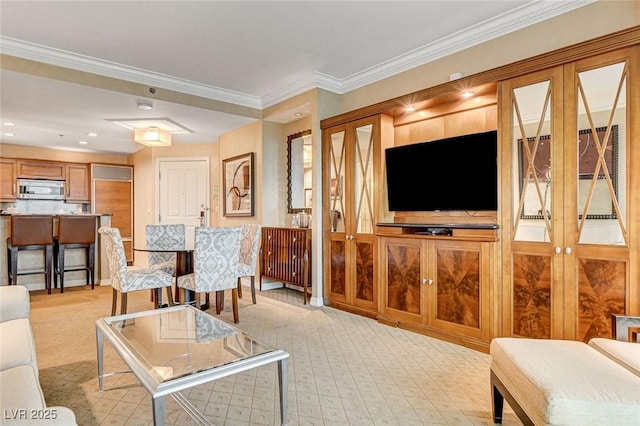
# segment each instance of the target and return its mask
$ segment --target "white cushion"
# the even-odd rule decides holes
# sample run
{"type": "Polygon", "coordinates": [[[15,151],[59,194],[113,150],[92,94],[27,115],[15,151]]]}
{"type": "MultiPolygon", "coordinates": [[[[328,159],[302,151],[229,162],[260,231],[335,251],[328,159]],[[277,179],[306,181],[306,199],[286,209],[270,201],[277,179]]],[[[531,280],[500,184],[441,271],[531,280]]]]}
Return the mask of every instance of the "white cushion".
{"type": "Polygon", "coordinates": [[[30,300],[28,291],[25,286],[17,285],[13,285],[11,286],[0,286],[0,322],[8,321],[19,318],[29,318],[30,308],[30,300]]]}
{"type": "Polygon", "coordinates": [[[609,358],[628,369],[633,373],[640,377],[640,344],[632,342],[627,342],[601,338],[594,338],[589,341],[589,345],[597,350],[609,358]]]}
{"type": "Polygon", "coordinates": [[[21,365],[0,372],[0,412],[4,413],[8,410],[29,409],[41,409],[46,407],[45,401],[37,377],[35,369],[29,365],[21,365]]]}
{"type": "Polygon", "coordinates": [[[0,371],[21,365],[31,365],[37,369],[37,363],[35,357],[36,352],[30,324],[28,319],[17,319],[15,320],[0,323],[0,371]]]}
{"type": "Polygon", "coordinates": [[[575,341],[527,339],[511,338],[498,338],[491,341],[490,352],[492,358],[491,369],[535,424],[572,425],[637,425],[640,418],[640,378],[584,343],[575,341]]]}

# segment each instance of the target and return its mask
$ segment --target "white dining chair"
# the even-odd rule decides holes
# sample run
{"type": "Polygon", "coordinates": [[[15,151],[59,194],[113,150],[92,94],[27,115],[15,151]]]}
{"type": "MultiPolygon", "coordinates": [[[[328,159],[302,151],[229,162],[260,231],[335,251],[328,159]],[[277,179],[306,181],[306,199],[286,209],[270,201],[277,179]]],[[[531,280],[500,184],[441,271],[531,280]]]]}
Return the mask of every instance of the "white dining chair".
{"type": "Polygon", "coordinates": [[[256,269],[259,243],[260,239],[261,225],[255,224],[244,224],[242,227],[242,234],[240,244],[240,255],[238,267],[238,294],[239,298],[242,298],[242,288],[241,281],[243,277],[250,277],[250,284],[253,304],[256,304],[255,281],[256,269]]]}
{"type": "Polygon", "coordinates": [[[111,285],[113,289],[112,308],[112,316],[116,314],[118,292],[120,295],[121,314],[125,314],[127,310],[127,294],[130,292],[144,290],[155,290],[155,308],[160,307],[161,296],[160,292],[162,288],[167,288],[168,305],[173,305],[172,286],[173,275],[160,269],[156,270],[150,269],[137,268],[133,269],[128,267],[121,235],[118,228],[105,227],[101,227],[98,232],[104,237],[107,258],[111,275],[111,285]]]}
{"type": "MultiPolygon", "coordinates": [[[[145,229],[147,250],[185,250],[185,224],[171,224],[169,225],[146,225],[145,229]]],[[[176,254],[169,252],[157,252],[149,251],[148,256],[149,268],[155,270],[162,270],[175,276],[176,268],[176,254]]]]}
{"type": "MultiPolygon", "coordinates": [[[[216,292],[216,314],[220,313],[225,289],[232,289],[233,314],[235,323],[239,322],[237,288],[238,268],[240,253],[239,247],[242,229],[238,227],[223,227],[219,228],[197,227],[195,231],[194,262],[193,262],[194,272],[177,278],[177,286],[181,289],[190,291],[195,293],[196,304],[199,308],[200,293],[216,292]]],[[[185,295],[181,295],[181,300],[189,300],[185,295]]]]}

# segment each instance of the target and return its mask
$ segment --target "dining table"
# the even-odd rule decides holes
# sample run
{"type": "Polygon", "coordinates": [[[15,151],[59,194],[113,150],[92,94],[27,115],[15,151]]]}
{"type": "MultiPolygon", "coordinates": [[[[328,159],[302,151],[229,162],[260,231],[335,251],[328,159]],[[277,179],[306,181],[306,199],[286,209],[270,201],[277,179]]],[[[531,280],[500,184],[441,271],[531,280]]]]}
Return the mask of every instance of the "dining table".
{"type": "MultiPolygon", "coordinates": [[[[180,293],[177,284],[178,277],[190,274],[194,272],[193,265],[193,257],[194,249],[152,249],[144,247],[146,248],[134,248],[134,251],[144,252],[165,253],[175,253],[176,257],[175,282],[174,301],[180,304],[180,293]]],[[[186,291],[185,294],[185,303],[193,302],[195,298],[195,294],[191,294],[194,292],[186,291]]],[[[152,299],[155,294],[152,290],[152,299]]],[[[161,300],[158,304],[162,305],[161,300]]]]}

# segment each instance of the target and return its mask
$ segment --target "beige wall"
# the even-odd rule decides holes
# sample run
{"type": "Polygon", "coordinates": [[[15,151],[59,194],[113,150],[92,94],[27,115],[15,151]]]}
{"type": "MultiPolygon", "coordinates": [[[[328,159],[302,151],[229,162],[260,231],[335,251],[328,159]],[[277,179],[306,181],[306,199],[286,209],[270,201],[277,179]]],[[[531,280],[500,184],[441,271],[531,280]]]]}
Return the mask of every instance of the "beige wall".
{"type": "Polygon", "coordinates": [[[448,82],[451,74],[459,72],[466,76],[489,70],[521,60],[634,26],[640,25],[640,1],[599,1],[594,3],[526,28],[431,62],[380,81],[349,92],[341,96],[341,112],[346,112],[448,82]]]}
{"type": "Polygon", "coordinates": [[[262,190],[263,182],[258,177],[262,176],[262,164],[263,160],[262,147],[263,129],[264,123],[260,120],[246,126],[223,135],[221,135],[219,145],[219,162],[221,167],[222,160],[251,152],[254,152],[254,206],[255,215],[252,217],[240,216],[242,217],[225,217],[223,214],[223,203],[224,191],[222,187],[222,170],[218,169],[217,178],[219,183],[217,191],[219,194],[217,206],[219,211],[219,226],[233,226],[245,223],[261,223],[262,219],[262,212],[259,206],[262,206],[262,190]]]}

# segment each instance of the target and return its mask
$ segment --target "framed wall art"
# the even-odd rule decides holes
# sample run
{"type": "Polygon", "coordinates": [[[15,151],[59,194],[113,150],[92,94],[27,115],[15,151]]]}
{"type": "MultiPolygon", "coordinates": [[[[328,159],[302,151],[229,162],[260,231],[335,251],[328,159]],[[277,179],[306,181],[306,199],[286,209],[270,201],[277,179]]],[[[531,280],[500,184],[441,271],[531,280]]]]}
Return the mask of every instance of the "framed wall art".
{"type": "Polygon", "coordinates": [[[223,186],[224,190],[223,205],[223,216],[254,216],[254,152],[245,154],[223,160],[223,186]]]}

